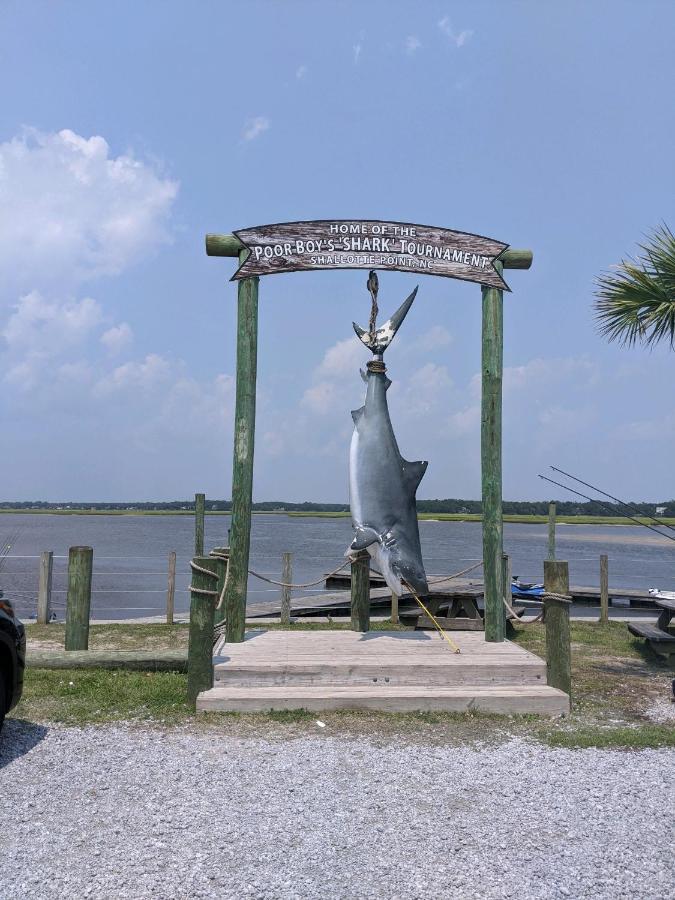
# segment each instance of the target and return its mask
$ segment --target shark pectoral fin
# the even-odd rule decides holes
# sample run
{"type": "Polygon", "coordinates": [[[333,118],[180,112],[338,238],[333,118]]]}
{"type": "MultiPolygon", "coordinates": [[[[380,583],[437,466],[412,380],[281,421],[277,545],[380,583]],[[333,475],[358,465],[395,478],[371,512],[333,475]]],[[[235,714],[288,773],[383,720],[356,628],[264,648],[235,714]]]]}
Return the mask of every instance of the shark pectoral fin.
{"type": "Polygon", "coordinates": [[[349,548],[350,553],[366,549],[368,547],[379,540],[379,535],[372,527],[357,527],[355,536],[349,548]]]}
{"type": "Polygon", "coordinates": [[[368,379],[368,377],[366,373],[363,369],[359,369],[362,380],[366,383],[367,383],[368,379]]]}
{"type": "Polygon", "coordinates": [[[412,495],[414,495],[426,471],[428,465],[428,461],[415,461],[413,462],[403,461],[403,473],[406,486],[412,495]]]}
{"type": "Polygon", "coordinates": [[[387,391],[393,382],[385,376],[384,383],[384,387],[385,391],[387,391]]]}
{"type": "Polygon", "coordinates": [[[351,413],[354,423],[357,425],[364,413],[365,407],[362,407],[356,410],[352,410],[351,413]]]}

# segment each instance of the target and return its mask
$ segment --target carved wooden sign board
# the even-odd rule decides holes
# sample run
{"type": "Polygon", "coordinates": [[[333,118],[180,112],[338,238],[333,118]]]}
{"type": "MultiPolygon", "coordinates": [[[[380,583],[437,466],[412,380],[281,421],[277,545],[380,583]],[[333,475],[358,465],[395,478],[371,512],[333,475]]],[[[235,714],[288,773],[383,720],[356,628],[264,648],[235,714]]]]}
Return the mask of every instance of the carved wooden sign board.
{"type": "Polygon", "coordinates": [[[494,264],[509,245],[483,236],[441,228],[396,222],[355,219],[308,221],[261,226],[233,232],[250,253],[233,276],[232,281],[254,276],[306,270],[335,269],[385,269],[461,279],[510,291],[494,264]]]}

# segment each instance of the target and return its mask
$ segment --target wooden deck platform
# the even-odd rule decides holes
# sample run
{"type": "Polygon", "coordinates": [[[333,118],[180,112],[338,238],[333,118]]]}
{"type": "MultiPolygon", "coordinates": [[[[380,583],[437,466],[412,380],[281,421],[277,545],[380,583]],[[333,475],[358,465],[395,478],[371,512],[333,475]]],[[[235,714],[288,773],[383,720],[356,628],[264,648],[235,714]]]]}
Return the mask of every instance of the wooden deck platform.
{"type": "Polygon", "coordinates": [[[236,644],[221,643],[214,661],[214,687],[198,696],[197,711],[262,711],[300,708],[317,711],[341,708],[367,708],[394,711],[431,710],[461,711],[480,710],[489,713],[563,715],[569,711],[569,696],[546,685],[546,668],[543,660],[511,642],[487,643],[482,632],[453,633],[452,638],[462,651],[456,655],[439,636],[422,632],[282,631],[249,631],[244,642],[236,644]]]}
{"type": "MultiPolygon", "coordinates": [[[[292,615],[301,617],[334,615],[339,616],[350,616],[350,590],[336,590],[313,595],[294,596],[292,600],[292,615]]],[[[438,592],[453,597],[473,597],[481,606],[484,590],[482,581],[464,578],[431,583],[431,595],[438,592]]],[[[658,611],[653,597],[645,590],[610,588],[610,604],[619,609],[628,608],[658,611]]],[[[375,581],[371,579],[371,614],[389,615],[391,610],[391,591],[386,587],[374,587],[375,581]]],[[[599,607],[599,592],[598,588],[572,585],[569,590],[575,604],[582,607],[599,607]]],[[[247,618],[278,616],[280,611],[279,600],[250,604],[247,609],[247,618]]],[[[420,612],[416,602],[403,599],[398,609],[408,624],[413,624],[420,612]]],[[[349,587],[350,579],[349,574],[339,582],[349,587]]]]}

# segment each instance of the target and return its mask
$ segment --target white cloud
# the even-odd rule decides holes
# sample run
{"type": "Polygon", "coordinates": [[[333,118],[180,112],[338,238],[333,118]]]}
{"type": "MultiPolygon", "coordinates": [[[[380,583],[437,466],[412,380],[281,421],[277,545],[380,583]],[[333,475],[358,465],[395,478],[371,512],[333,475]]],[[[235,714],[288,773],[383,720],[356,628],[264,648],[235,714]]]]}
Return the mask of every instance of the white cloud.
{"type": "Polygon", "coordinates": [[[406,406],[409,411],[417,415],[428,413],[438,405],[439,401],[446,399],[453,384],[446,367],[429,362],[413,373],[407,380],[405,399],[406,406]]]}
{"type": "Polygon", "coordinates": [[[480,424],[481,414],[481,410],[480,405],[472,405],[451,415],[447,421],[447,432],[452,436],[460,437],[477,431],[480,424]]]}
{"type": "Polygon", "coordinates": [[[362,51],[362,43],[359,42],[353,45],[353,59],[354,65],[358,65],[362,51]]]}
{"type": "Polygon", "coordinates": [[[133,338],[133,333],[131,327],[125,322],[112,327],[103,333],[100,338],[100,341],[112,356],[119,353],[130,344],[133,338]]]}
{"type": "Polygon", "coordinates": [[[299,80],[304,78],[308,71],[308,67],[302,63],[297,69],[295,74],[297,79],[299,80]]]}
{"type": "Polygon", "coordinates": [[[248,142],[253,141],[269,129],[271,124],[269,118],[262,116],[250,118],[243,125],[242,136],[243,141],[248,142]]]}
{"type": "Polygon", "coordinates": [[[418,49],[420,49],[422,45],[420,39],[415,35],[408,35],[405,40],[405,52],[409,55],[414,55],[418,49]]]}
{"type": "Polygon", "coordinates": [[[90,278],[118,273],[170,239],[167,220],[178,186],[176,182],[160,176],[154,168],[129,154],[112,156],[107,142],[101,136],[83,137],[68,129],[53,133],[43,133],[33,129],[28,129],[0,146],[0,291],[5,301],[20,292],[48,285],[62,291],[90,278]]]}
{"type": "Polygon", "coordinates": [[[405,347],[406,352],[413,352],[417,353],[426,352],[449,346],[453,341],[453,336],[443,325],[434,325],[426,332],[421,335],[405,347]]]}
{"type": "Polygon", "coordinates": [[[564,358],[535,358],[520,366],[510,367],[505,367],[503,374],[503,385],[505,391],[517,390],[532,386],[540,387],[544,385],[572,379],[576,379],[588,384],[593,384],[598,376],[598,368],[596,363],[585,357],[568,357],[564,358]]]}
{"type": "Polygon", "coordinates": [[[473,34],[473,31],[469,29],[465,29],[460,32],[455,32],[448,16],[444,16],[438,23],[439,28],[448,39],[454,43],[457,48],[461,48],[470,38],[473,34]]]}
{"type": "Polygon", "coordinates": [[[301,405],[320,415],[326,415],[340,408],[337,401],[339,394],[336,383],[328,381],[322,381],[306,389],[301,400],[301,405]]]}
{"type": "Polygon", "coordinates": [[[90,298],[62,303],[46,300],[39,291],[34,291],[20,298],[1,332],[6,358],[4,380],[19,386],[24,390],[29,390],[42,380],[50,377],[54,367],[54,359],[62,355],[70,354],[74,348],[81,344],[102,321],[102,312],[98,303],[90,298]]]}
{"type": "Polygon", "coordinates": [[[95,391],[102,394],[130,390],[135,391],[139,390],[148,391],[166,383],[171,377],[171,367],[169,362],[158,354],[150,353],[140,362],[130,361],[116,368],[97,383],[95,391]]]}
{"type": "Polygon", "coordinates": [[[84,339],[102,320],[102,312],[98,303],[90,298],[63,303],[46,300],[39,291],[34,291],[20,298],[2,331],[8,349],[26,353],[36,352],[51,356],[61,351],[64,345],[71,345],[84,339]]]}
{"type": "Polygon", "coordinates": [[[364,367],[370,357],[366,353],[362,344],[354,336],[338,342],[327,350],[322,361],[315,371],[315,375],[320,378],[338,378],[344,376],[352,376],[357,373],[359,368],[364,367]]]}

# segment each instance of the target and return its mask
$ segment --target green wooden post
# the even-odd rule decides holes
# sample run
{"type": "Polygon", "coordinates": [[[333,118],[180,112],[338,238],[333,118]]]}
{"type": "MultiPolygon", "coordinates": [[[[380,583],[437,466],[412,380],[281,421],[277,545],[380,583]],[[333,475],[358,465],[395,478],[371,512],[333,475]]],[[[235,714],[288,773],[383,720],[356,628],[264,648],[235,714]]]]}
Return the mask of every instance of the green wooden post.
{"type": "Polygon", "coordinates": [[[176,559],[176,551],[170,551],[168,559],[168,573],[167,592],[166,615],[166,621],[168,625],[174,625],[175,591],[176,559]]]}
{"type": "Polygon", "coordinates": [[[50,616],[53,564],[53,551],[42,551],[40,560],[37,612],[37,624],[48,624],[50,616]]]}
{"type": "MultiPolygon", "coordinates": [[[[226,633],[228,642],[240,642],[244,640],[250,541],[255,424],[257,363],[258,309],[258,277],[239,280],[238,289],[237,359],[232,490],[232,502],[229,574],[225,596],[226,633]]],[[[242,251],[239,255],[240,263],[244,262],[248,251],[242,251]]]]}
{"type": "MultiPolygon", "coordinates": [[[[571,600],[545,597],[544,602],[546,635],[547,681],[549,685],[559,689],[571,696],[571,660],[570,615],[571,600]]],[[[569,594],[569,562],[557,560],[546,560],[544,564],[544,581],[545,591],[565,595],[569,594]]]]}
{"type": "MultiPolygon", "coordinates": [[[[505,640],[505,620],[503,604],[502,569],[503,535],[502,504],[502,383],[503,361],[503,290],[482,286],[482,382],[481,427],[482,515],[484,575],[485,641],[498,642],[505,640]]],[[[502,268],[500,263],[495,263],[495,267],[501,274],[502,268]]]]}
{"type": "Polygon", "coordinates": [[[608,556],[603,553],[600,557],[600,623],[606,625],[609,621],[608,611],[609,605],[608,567],[608,556]]]}
{"type": "Polygon", "coordinates": [[[370,555],[366,549],[357,553],[351,564],[351,629],[355,631],[366,632],[370,630],[370,555]]]}
{"type": "Polygon", "coordinates": [[[549,502],[548,515],[548,560],[555,560],[556,556],[555,544],[556,542],[556,503],[553,501],[549,502]]]}
{"type": "Polygon", "coordinates": [[[281,589],[280,606],[280,624],[286,628],[290,625],[291,613],[291,588],[286,585],[292,584],[292,555],[289,551],[282,554],[282,573],[281,580],[284,584],[281,589]]]}
{"type": "Polygon", "coordinates": [[[204,527],[205,505],[205,494],[201,493],[195,493],[195,547],[194,556],[202,556],[204,553],[204,527]]]}
{"type": "Polygon", "coordinates": [[[68,572],[68,584],[66,608],[65,650],[88,650],[88,645],[93,557],[93,548],[84,546],[70,547],[69,553],[68,572]]]}
{"type": "Polygon", "coordinates": [[[188,658],[188,680],[187,691],[188,703],[194,707],[198,694],[213,687],[213,639],[215,615],[215,607],[217,600],[216,591],[218,579],[218,560],[212,557],[198,556],[192,561],[201,568],[212,574],[192,570],[188,658]]]}

